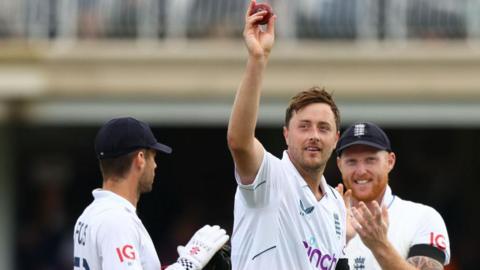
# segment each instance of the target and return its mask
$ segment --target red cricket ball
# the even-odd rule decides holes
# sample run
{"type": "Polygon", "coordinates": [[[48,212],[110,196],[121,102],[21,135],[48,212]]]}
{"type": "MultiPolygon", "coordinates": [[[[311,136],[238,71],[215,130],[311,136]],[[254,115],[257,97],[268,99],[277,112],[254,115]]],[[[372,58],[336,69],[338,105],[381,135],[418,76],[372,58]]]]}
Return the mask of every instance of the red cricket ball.
{"type": "Polygon", "coordinates": [[[256,3],[252,9],[250,16],[251,15],[266,10],[267,12],[260,21],[257,22],[258,24],[263,25],[267,24],[269,20],[273,15],[273,11],[271,7],[268,3],[256,3]]]}

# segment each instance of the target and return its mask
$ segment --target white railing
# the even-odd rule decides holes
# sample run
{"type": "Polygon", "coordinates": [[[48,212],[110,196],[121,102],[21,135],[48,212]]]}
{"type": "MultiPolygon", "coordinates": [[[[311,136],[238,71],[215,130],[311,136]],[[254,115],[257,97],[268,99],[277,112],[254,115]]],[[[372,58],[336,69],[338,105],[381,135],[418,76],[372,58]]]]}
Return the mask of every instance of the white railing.
{"type": "MultiPolygon", "coordinates": [[[[223,38],[240,37],[243,25],[244,10],[248,4],[248,0],[14,0],[0,0],[0,40],[9,38],[34,40],[87,39],[113,39],[117,38],[157,40],[178,39],[223,38]]],[[[480,0],[294,0],[269,0],[278,16],[278,34],[281,38],[294,40],[303,39],[392,40],[426,39],[456,39],[467,40],[480,38],[480,0]]]]}

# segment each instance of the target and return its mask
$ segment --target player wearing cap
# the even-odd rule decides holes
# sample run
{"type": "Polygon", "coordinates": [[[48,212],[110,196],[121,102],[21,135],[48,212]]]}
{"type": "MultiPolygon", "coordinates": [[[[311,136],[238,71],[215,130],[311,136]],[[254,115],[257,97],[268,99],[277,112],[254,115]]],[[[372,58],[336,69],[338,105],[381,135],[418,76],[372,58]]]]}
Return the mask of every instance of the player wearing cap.
{"type": "Polygon", "coordinates": [[[235,165],[235,175],[238,185],[235,197],[234,226],[232,237],[232,269],[273,269],[277,270],[308,269],[334,269],[339,263],[346,240],[346,210],[341,195],[327,184],[323,174],[326,164],[338,140],[339,112],[331,96],[325,90],[314,87],[295,96],[287,109],[284,129],[283,131],[287,147],[281,160],[267,152],[254,135],[259,107],[261,83],[263,75],[274,41],[274,30],[275,16],[270,19],[264,33],[256,23],[262,19],[264,13],[249,14],[256,2],[252,1],[247,11],[244,36],[249,55],[245,73],[236,95],[228,128],[228,143],[235,165]]]}
{"type": "MultiPolygon", "coordinates": [[[[158,270],[162,268],[152,241],[147,231],[136,213],[136,206],[141,194],[151,191],[154,178],[156,165],[155,158],[156,152],[171,153],[172,149],[156,140],[150,128],[146,123],[129,117],[110,120],[98,131],[95,142],[95,150],[98,157],[103,178],[102,188],[93,191],[94,201],[88,206],[77,220],[74,230],[74,269],[135,269],[158,270]]],[[[229,239],[225,231],[217,226],[205,226],[197,231],[185,247],[179,246],[178,251],[180,255],[176,263],[165,269],[176,270],[202,269],[214,254],[229,239]]]]}
{"type": "Polygon", "coordinates": [[[341,172],[345,186],[353,191],[352,202],[353,225],[358,234],[348,243],[346,251],[349,258],[350,268],[354,270],[373,269],[399,270],[416,269],[443,269],[443,265],[448,264],[450,256],[449,240],[445,224],[439,213],[431,207],[422,204],[404,200],[393,194],[388,184],[388,175],[395,165],[396,157],[392,151],[389,139],[382,129],[373,123],[364,122],[354,124],[346,129],[342,135],[337,145],[337,164],[341,172]]]}

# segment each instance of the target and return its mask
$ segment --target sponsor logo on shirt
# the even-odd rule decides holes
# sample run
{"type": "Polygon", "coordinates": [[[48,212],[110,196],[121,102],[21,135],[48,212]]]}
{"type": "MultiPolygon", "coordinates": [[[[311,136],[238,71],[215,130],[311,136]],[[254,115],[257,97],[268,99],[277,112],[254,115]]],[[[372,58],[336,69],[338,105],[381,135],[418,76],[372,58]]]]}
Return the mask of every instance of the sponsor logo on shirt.
{"type": "Polygon", "coordinates": [[[354,260],[354,262],[353,269],[356,270],[361,270],[365,269],[365,257],[356,257],[354,260]]]}
{"type": "Polygon", "coordinates": [[[436,234],[433,232],[431,232],[430,235],[430,245],[436,247],[442,251],[446,249],[445,237],[441,234],[436,234]]]}
{"type": "Polygon", "coordinates": [[[300,215],[303,216],[310,214],[314,209],[314,206],[306,207],[305,206],[301,199],[300,200],[300,210],[301,208],[300,215]]]}
{"type": "Polygon", "coordinates": [[[132,245],[128,244],[127,244],[120,248],[116,248],[116,251],[120,261],[122,263],[126,260],[135,260],[136,258],[136,254],[134,249],[132,245]]]}
{"type": "Polygon", "coordinates": [[[335,254],[332,255],[321,251],[318,247],[315,237],[311,237],[309,241],[302,241],[307,253],[308,258],[310,262],[316,269],[325,270],[330,270],[335,269],[336,264],[338,259],[337,259],[335,254]]]}

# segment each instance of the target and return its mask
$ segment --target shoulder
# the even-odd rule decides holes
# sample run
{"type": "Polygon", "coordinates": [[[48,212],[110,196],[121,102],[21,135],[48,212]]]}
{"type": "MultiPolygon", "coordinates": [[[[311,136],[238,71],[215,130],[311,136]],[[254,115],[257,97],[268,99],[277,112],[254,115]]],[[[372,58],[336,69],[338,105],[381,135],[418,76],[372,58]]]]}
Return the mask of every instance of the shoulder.
{"type": "Polygon", "coordinates": [[[396,202],[397,200],[396,206],[392,209],[398,208],[397,211],[408,212],[411,216],[415,216],[418,218],[427,222],[438,220],[443,220],[443,219],[437,210],[430,206],[420,203],[402,199],[396,196],[396,202]]]}
{"type": "Polygon", "coordinates": [[[129,209],[120,205],[112,203],[91,204],[91,205],[85,209],[84,213],[80,216],[77,222],[80,221],[87,225],[91,228],[95,228],[98,230],[116,231],[118,228],[131,227],[135,227],[137,222],[136,221],[136,214],[129,209]]]}

